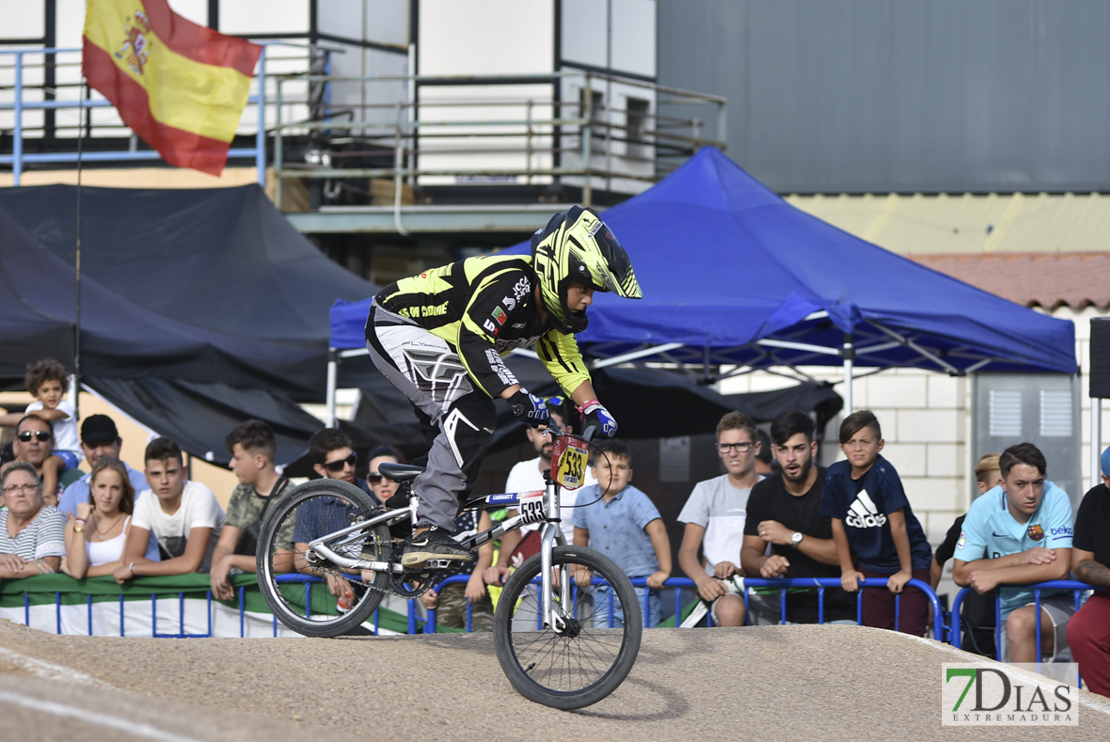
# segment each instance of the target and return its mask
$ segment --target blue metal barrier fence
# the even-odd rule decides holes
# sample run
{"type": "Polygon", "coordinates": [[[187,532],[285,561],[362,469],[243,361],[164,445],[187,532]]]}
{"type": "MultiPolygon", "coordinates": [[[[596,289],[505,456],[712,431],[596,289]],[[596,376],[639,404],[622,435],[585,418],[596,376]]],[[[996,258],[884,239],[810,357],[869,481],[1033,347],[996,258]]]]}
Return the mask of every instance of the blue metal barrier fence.
{"type": "MultiPolygon", "coordinates": [[[[1085,599],[1084,593],[1097,589],[1092,585],[1072,580],[1055,580],[1030,585],[1010,586],[1033,590],[1036,612],[1036,636],[1037,654],[1036,659],[1038,663],[1042,661],[1042,630],[1041,591],[1059,589],[1072,591],[1075,610],[1078,611],[1085,599]]],[[[951,611],[952,617],[951,642],[954,647],[961,648],[962,636],[960,610],[964,600],[972,588],[966,587],[958,592],[953,602],[951,611]]],[[[995,639],[996,653],[1000,643],[1002,625],[1001,616],[1001,596],[996,592],[995,601],[995,639]]],[[[1001,585],[998,589],[1003,589],[1009,586],[1001,585]]]]}
{"type": "MultiPolygon", "coordinates": [[[[176,591],[165,593],[151,593],[152,636],[182,638],[211,636],[213,599],[209,590],[176,591]],[[209,617],[207,631],[188,633],[185,628],[184,605],[187,595],[203,596],[207,604],[209,617]],[[158,600],[177,599],[180,626],[176,632],[158,632],[157,627],[158,600]]],[[[779,624],[786,624],[786,599],[789,590],[803,588],[817,589],[818,602],[818,623],[825,623],[825,600],[828,589],[841,587],[838,578],[772,580],[757,578],[744,578],[745,607],[750,609],[750,589],[755,588],[769,588],[779,590],[779,624]]],[[[908,582],[906,586],[921,590],[930,602],[933,615],[933,635],[938,642],[949,638],[954,647],[961,648],[962,630],[960,611],[970,588],[964,588],[956,596],[952,605],[950,626],[945,624],[945,616],[936,593],[926,584],[915,579],[908,582]]],[[[1079,581],[1061,580],[1022,586],[1033,590],[1033,604],[1040,607],[1042,590],[1072,590],[1076,610],[1081,606],[1086,593],[1099,588],[1079,581]]],[[[664,582],[663,590],[673,590],[675,625],[680,624],[684,607],[690,604],[694,598],[683,599],[683,590],[696,590],[695,582],[685,577],[673,577],[664,582]]],[[[436,631],[436,611],[430,609],[425,620],[418,615],[415,601],[409,600],[406,621],[407,634],[436,631]]],[[[311,605],[311,591],[318,578],[295,574],[281,576],[278,581],[304,584],[307,605],[311,605]]],[[[237,585],[240,636],[245,636],[246,613],[245,588],[237,585]]],[[[54,592],[55,630],[62,634],[63,592],[54,592]]],[[[29,625],[31,621],[31,593],[22,592],[24,622],[29,625]]],[[[1038,610],[1036,626],[1037,661],[1042,661],[1041,641],[1042,635],[1041,614],[1038,610]]],[[[88,634],[93,635],[93,595],[86,596],[88,634]]],[[[1002,624],[1000,602],[996,600],[996,624],[994,628],[997,647],[1002,624]]],[[[866,589],[886,589],[887,580],[870,579],[861,588],[866,589]]],[[[468,575],[457,575],[447,579],[439,586],[467,583],[468,575]]],[[[645,590],[643,594],[643,611],[646,627],[648,620],[650,594],[645,590]]],[[[119,595],[120,635],[123,636],[124,596],[119,595]]],[[[857,593],[857,623],[862,623],[862,590],[857,593]]],[[[372,634],[378,635],[381,626],[378,610],[374,613],[372,634]]],[[[646,578],[632,579],[633,587],[646,588],[646,578]]],[[[466,631],[471,631],[471,609],[467,603],[466,631]]],[[[900,616],[900,597],[896,597],[896,623],[900,616]]],[[[278,634],[278,621],[273,618],[273,636],[278,634]]],[[[712,617],[709,613],[708,620],[711,626],[712,617]]]]}
{"type": "MultiPolygon", "coordinates": [[[[786,624],[786,596],[789,589],[806,588],[816,588],[818,592],[819,623],[824,623],[824,605],[826,590],[830,588],[841,588],[839,578],[780,579],[744,578],[745,608],[749,609],[749,588],[772,588],[780,590],[780,624],[786,624]]],[[[930,602],[932,610],[934,639],[943,642],[945,634],[944,614],[935,591],[927,584],[912,578],[906,585],[921,590],[930,602]]],[[[681,623],[682,607],[682,590],[697,587],[691,579],[683,577],[672,577],[665,582],[662,589],[674,589],[676,625],[681,623]]],[[[650,592],[644,589],[642,609],[645,627],[648,627],[650,592]]],[[[887,580],[870,579],[860,588],[886,589],[887,580]]],[[[465,575],[457,575],[447,579],[440,585],[465,584],[469,578],[465,575]]],[[[427,630],[433,633],[436,629],[435,610],[428,610],[427,630]]],[[[857,624],[862,624],[862,589],[857,594],[857,624]]],[[[646,578],[635,578],[631,580],[634,587],[646,588],[646,578]]],[[[466,631],[471,631],[471,606],[467,603],[466,631]]],[[[901,596],[896,596],[896,626],[899,620],[901,596]]],[[[708,623],[712,625],[711,612],[708,616],[708,623]]]]}

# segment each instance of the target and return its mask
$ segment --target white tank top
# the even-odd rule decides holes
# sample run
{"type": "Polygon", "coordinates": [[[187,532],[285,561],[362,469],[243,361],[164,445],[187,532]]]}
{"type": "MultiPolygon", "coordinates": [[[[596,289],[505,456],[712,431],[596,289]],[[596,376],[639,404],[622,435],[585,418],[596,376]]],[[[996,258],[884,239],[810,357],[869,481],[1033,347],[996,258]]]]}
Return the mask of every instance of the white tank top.
{"type": "Polygon", "coordinates": [[[123,532],[117,537],[101,542],[91,542],[86,540],[86,550],[89,567],[95,567],[111,563],[121,559],[125,543],[127,527],[131,516],[127,516],[124,522],[123,532]]]}

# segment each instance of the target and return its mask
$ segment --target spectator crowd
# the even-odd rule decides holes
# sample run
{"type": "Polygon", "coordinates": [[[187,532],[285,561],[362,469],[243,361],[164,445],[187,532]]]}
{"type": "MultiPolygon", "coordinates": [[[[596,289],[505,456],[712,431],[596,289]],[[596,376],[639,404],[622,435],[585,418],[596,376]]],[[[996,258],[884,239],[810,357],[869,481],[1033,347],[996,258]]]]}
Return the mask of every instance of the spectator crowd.
{"type": "MultiPolygon", "coordinates": [[[[1049,479],[1045,457],[1032,443],[1021,443],[981,456],[975,470],[979,494],[934,553],[913,511],[893,462],[884,458],[881,422],[866,409],[845,416],[838,434],[844,459],[824,468],[817,463],[819,445],[811,416],[794,409],[772,420],[768,437],[746,413],[728,412],[717,425],[715,447],[725,473],[695,485],[677,518],[683,528],[677,564],[695,586],[696,599],[675,621],[685,625],[857,623],[857,591],[862,625],[923,636],[933,616],[929,599],[911,580],[936,588],[949,559],[955,584],[972,589],[964,603],[964,648],[1008,662],[1036,662],[1039,619],[1042,661],[1074,656],[1088,689],[1110,697],[1110,592],[1110,523],[1110,448],[1101,455],[1102,483],[1085,493],[1075,517],[1068,494],[1049,479]],[[791,587],[783,601],[778,588],[744,588],[744,578],[835,578],[840,588],[791,587]],[[1036,599],[1031,584],[1075,578],[1096,589],[1079,609],[1071,589],[1042,589],[1036,599]],[[996,646],[995,599],[999,604],[996,646]]],[[[233,600],[230,575],[254,572],[259,529],[270,505],[292,485],[277,469],[275,436],[267,424],[251,419],[230,431],[225,443],[238,483],[225,511],[210,488],[189,479],[181,447],[169,437],[154,438],[146,446],[142,471],[121,460],[122,439],[111,417],[91,414],[78,427],[65,396],[69,376],[59,362],[49,360],[30,365],[26,384],[36,400],[25,412],[0,416],[0,425],[15,428],[10,460],[0,468],[0,581],[64,572],[77,579],[111,575],[121,585],[136,577],[208,573],[214,598],[233,600]]],[[[630,578],[644,578],[638,593],[653,627],[663,620],[662,586],[675,571],[668,532],[656,506],[633,482],[633,452],[621,440],[608,440],[595,447],[583,488],[562,493],[561,525],[568,543],[590,546],[612,559],[630,578]]],[[[498,545],[484,544],[475,563],[459,569],[466,581],[434,584],[419,600],[444,625],[474,630],[493,630],[491,591],[540,546],[538,529],[507,533],[498,545]]],[[[405,463],[401,451],[384,445],[369,452],[367,479],[356,477],[358,456],[344,432],[324,428],[309,441],[309,458],[316,475],[354,484],[387,508],[408,505],[397,485],[379,472],[381,463],[405,463]]],[[[541,490],[553,456],[550,435],[528,430],[537,457],[516,464],[506,483],[506,492],[541,490]]],[[[288,546],[288,569],[313,571],[294,555],[304,553],[307,542],[329,531],[324,513],[300,513],[278,540],[288,546]]],[[[461,511],[451,536],[460,541],[493,525],[489,511],[461,511]]],[[[346,576],[326,574],[327,588],[341,606],[354,594],[346,576]]],[[[555,397],[548,411],[560,427],[574,429],[568,407],[555,397]]],[[[624,617],[597,611],[597,625],[619,624],[624,617]]],[[[383,605],[403,610],[404,602],[394,596],[383,605]]]]}

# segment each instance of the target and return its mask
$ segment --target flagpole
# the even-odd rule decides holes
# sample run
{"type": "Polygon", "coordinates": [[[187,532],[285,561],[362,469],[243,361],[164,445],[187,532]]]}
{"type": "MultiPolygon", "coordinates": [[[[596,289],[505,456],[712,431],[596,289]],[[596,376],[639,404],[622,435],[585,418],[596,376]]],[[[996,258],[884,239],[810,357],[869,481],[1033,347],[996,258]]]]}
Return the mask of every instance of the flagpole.
{"type": "Polygon", "coordinates": [[[74,337],[74,400],[75,422],[80,420],[79,396],[80,392],[80,337],[81,315],[81,199],[83,138],[86,111],[84,104],[86,93],[86,81],[83,75],[80,90],[80,100],[78,130],[77,155],[76,223],[75,266],[75,314],[74,337]]]}

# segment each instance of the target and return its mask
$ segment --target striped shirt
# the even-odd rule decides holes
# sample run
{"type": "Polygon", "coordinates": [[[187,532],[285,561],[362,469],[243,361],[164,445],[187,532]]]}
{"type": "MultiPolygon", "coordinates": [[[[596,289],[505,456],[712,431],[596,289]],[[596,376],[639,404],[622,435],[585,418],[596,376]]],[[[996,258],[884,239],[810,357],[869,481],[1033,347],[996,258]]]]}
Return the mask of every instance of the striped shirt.
{"type": "Polygon", "coordinates": [[[33,561],[52,556],[65,557],[66,551],[64,536],[66,524],[66,518],[56,507],[46,506],[40,512],[36,518],[13,538],[8,533],[8,520],[10,513],[7,509],[0,511],[0,553],[17,555],[28,561],[33,561]]]}

